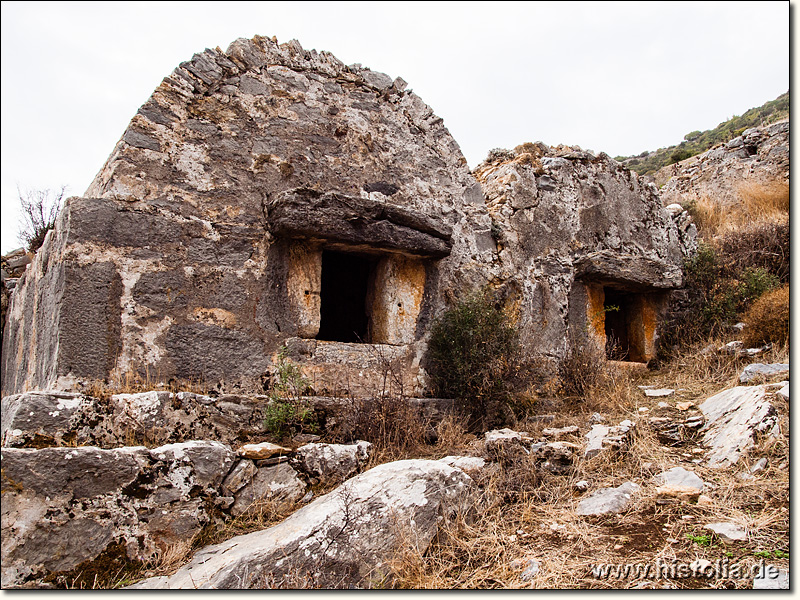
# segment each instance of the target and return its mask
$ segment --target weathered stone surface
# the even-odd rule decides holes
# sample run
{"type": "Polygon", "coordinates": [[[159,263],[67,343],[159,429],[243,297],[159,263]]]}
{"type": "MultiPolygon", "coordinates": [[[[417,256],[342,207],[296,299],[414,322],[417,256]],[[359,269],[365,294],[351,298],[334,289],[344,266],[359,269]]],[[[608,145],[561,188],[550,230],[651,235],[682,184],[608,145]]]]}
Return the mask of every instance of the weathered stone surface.
{"type": "Polygon", "coordinates": [[[251,480],[234,494],[235,501],[229,510],[233,516],[239,516],[255,505],[269,501],[277,503],[291,503],[299,500],[306,494],[306,484],[298,477],[298,473],[288,464],[283,463],[272,466],[256,469],[251,480]]]}
{"type": "Polygon", "coordinates": [[[263,409],[266,404],[265,397],[224,395],[215,398],[187,392],[174,393],[161,391],[113,395],[109,402],[85,395],[49,390],[3,397],[2,445],[14,447],[35,447],[63,445],[69,443],[97,445],[111,447],[129,444],[133,440],[155,444],[182,442],[188,439],[213,439],[227,443],[233,443],[242,436],[248,437],[263,430],[263,409]]]}
{"type": "Polygon", "coordinates": [[[747,541],[747,533],[746,529],[734,523],[728,522],[716,522],[714,523],[705,524],[704,528],[713,532],[721,539],[726,542],[747,541]]]}
{"type": "Polygon", "coordinates": [[[191,538],[210,518],[208,510],[218,494],[218,489],[233,463],[234,455],[230,448],[216,442],[190,442],[163,446],[149,450],[143,447],[129,447],[110,450],[93,447],[29,449],[2,448],[2,581],[4,587],[19,585],[29,579],[72,569],[82,562],[96,558],[113,542],[123,543],[130,558],[144,560],[158,550],[191,538]]]}
{"type": "MultiPolygon", "coordinates": [[[[134,118],[84,197],[68,199],[49,247],[38,253],[9,306],[11,318],[3,360],[4,394],[53,385],[61,378],[106,378],[113,372],[159,373],[159,379],[203,379],[229,390],[262,391],[278,350],[292,336],[315,337],[313,321],[298,319],[297,299],[288,292],[295,275],[290,249],[303,237],[313,255],[329,249],[388,257],[425,257],[419,312],[405,310],[413,322],[387,344],[419,345],[431,316],[445,305],[445,294],[484,284],[492,277],[491,223],[480,188],[444,124],[417,95],[380,73],[344,65],[328,53],[305,52],[295,41],[285,44],[261,37],[233,42],[226,52],[213,50],[196,55],[164,80],[134,118]],[[53,354],[18,356],[41,340],[53,354]],[[308,212],[309,193],[325,203],[308,212]]],[[[410,372],[407,390],[425,391],[416,378],[424,343],[404,354],[403,368],[410,372]]],[[[312,375],[337,373],[340,365],[318,362],[303,367],[312,375]]],[[[312,300],[314,288],[301,288],[299,301],[312,300]]]]}
{"type": "Polygon", "coordinates": [[[145,580],[131,587],[142,589],[243,589],[281,587],[294,587],[301,581],[317,587],[365,586],[381,580],[386,573],[385,562],[405,545],[412,543],[423,553],[438,529],[441,517],[469,508],[475,484],[463,472],[437,461],[407,460],[381,465],[351,480],[296,512],[283,522],[266,530],[240,536],[197,552],[191,562],[171,576],[145,580]]]}
{"type": "Polygon", "coordinates": [[[85,399],[80,393],[55,392],[29,392],[22,394],[2,397],[2,445],[18,447],[34,444],[48,446],[60,445],[75,439],[80,414],[85,399]]]}
{"type": "Polygon", "coordinates": [[[570,426],[559,428],[546,428],[542,430],[542,436],[549,438],[554,438],[554,440],[559,440],[565,437],[573,436],[579,433],[579,427],[572,425],[574,426],[570,426]]]}
{"type": "Polygon", "coordinates": [[[702,479],[693,472],[687,470],[682,467],[674,467],[655,476],[654,481],[660,485],[666,485],[681,486],[693,488],[700,492],[704,490],[705,484],[702,479]]]}
{"type": "Polygon", "coordinates": [[[448,456],[439,460],[447,465],[461,470],[471,477],[474,478],[478,477],[486,467],[486,462],[483,458],[471,456],[448,456]]]}
{"type": "Polygon", "coordinates": [[[595,516],[609,514],[615,514],[621,512],[630,504],[633,494],[639,490],[639,486],[632,482],[627,482],[615,488],[602,488],[580,502],[576,511],[577,515],[590,516],[595,516]]]}
{"type": "Polygon", "coordinates": [[[444,223],[438,223],[423,214],[374,200],[332,193],[323,194],[311,189],[296,189],[282,193],[267,206],[267,215],[272,233],[276,235],[309,240],[324,240],[334,243],[404,252],[414,255],[441,258],[449,254],[452,246],[452,228],[444,223]]]}
{"type": "Polygon", "coordinates": [[[746,383],[761,376],[762,377],[769,377],[777,375],[789,374],[789,364],[785,363],[775,363],[771,364],[753,363],[754,364],[747,365],[739,376],[740,383],[746,383]]]}
{"type": "Polygon", "coordinates": [[[372,444],[364,441],[359,441],[354,444],[333,444],[313,443],[302,446],[296,450],[295,462],[301,470],[318,479],[321,485],[327,485],[341,482],[359,471],[368,460],[371,453],[372,444]]]}
{"type": "Polygon", "coordinates": [[[246,460],[240,460],[226,477],[222,484],[222,492],[224,496],[230,497],[250,482],[257,471],[256,467],[252,460],[244,459],[246,460]]]}
{"type": "Polygon", "coordinates": [[[790,589],[790,582],[789,571],[781,569],[773,565],[764,565],[759,571],[758,575],[753,580],[753,590],[773,590],[790,589]]]}
{"type": "Polygon", "coordinates": [[[275,444],[266,442],[255,444],[246,444],[237,449],[237,454],[242,457],[253,460],[258,460],[270,458],[279,455],[287,455],[292,452],[291,449],[275,444]]]}
{"type": "Polygon", "coordinates": [[[626,419],[616,426],[592,425],[591,429],[586,435],[587,441],[584,453],[584,458],[591,458],[595,456],[605,449],[611,449],[618,450],[623,449],[629,444],[631,432],[637,425],[633,422],[626,419]]]}
{"type": "Polygon", "coordinates": [[[703,444],[709,448],[708,465],[712,467],[721,467],[736,463],[742,454],[754,444],[754,437],[758,432],[771,433],[777,425],[777,418],[774,407],[765,399],[766,386],[738,386],[719,393],[709,398],[701,404],[700,409],[707,420],[702,430],[703,436],[703,444]]]}

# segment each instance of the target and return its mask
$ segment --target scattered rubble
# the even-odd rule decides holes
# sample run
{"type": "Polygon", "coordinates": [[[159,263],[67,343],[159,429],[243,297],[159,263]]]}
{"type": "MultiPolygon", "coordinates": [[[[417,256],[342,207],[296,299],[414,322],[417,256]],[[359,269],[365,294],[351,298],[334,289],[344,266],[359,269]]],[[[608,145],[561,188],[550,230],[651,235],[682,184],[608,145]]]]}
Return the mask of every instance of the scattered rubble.
{"type": "Polygon", "coordinates": [[[604,488],[595,492],[590,496],[580,502],[576,511],[578,515],[587,516],[593,516],[609,514],[615,514],[623,511],[630,503],[632,498],[632,494],[639,490],[640,486],[633,482],[627,482],[615,488],[604,488]]]}
{"type": "Polygon", "coordinates": [[[713,532],[723,541],[728,542],[747,541],[747,533],[745,529],[734,523],[728,522],[716,522],[714,523],[705,524],[704,528],[713,532]]]}

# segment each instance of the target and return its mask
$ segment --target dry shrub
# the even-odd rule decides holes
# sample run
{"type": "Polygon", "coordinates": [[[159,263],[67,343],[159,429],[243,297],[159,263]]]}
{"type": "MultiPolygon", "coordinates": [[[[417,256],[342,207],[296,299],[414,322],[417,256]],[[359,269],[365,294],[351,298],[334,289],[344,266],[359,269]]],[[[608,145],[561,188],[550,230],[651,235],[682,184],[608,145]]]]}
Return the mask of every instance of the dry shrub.
{"type": "Polygon", "coordinates": [[[743,342],[746,347],[754,347],[770,342],[782,344],[789,339],[789,321],[790,315],[789,292],[789,286],[787,285],[767,293],[757,300],[744,315],[744,321],[747,325],[744,331],[745,335],[743,342]]]}
{"type": "Polygon", "coordinates": [[[756,224],[746,229],[735,232],[730,232],[720,237],[716,242],[724,273],[733,277],[747,269],[763,269],[776,276],[783,283],[788,283],[790,271],[790,228],[788,222],[768,222],[756,224]]]}
{"type": "Polygon", "coordinates": [[[416,406],[404,398],[395,396],[379,396],[368,398],[346,398],[335,414],[333,427],[329,427],[329,433],[335,441],[352,442],[356,440],[363,440],[372,443],[377,451],[386,459],[404,457],[425,443],[430,424],[421,407],[416,406]]]}
{"type": "Polygon", "coordinates": [[[458,453],[464,451],[470,442],[475,439],[474,435],[467,433],[467,419],[460,415],[449,413],[435,427],[437,439],[436,446],[438,451],[443,452],[449,455],[458,453]]]}
{"type": "Polygon", "coordinates": [[[602,384],[606,376],[607,362],[604,350],[591,342],[573,342],[567,355],[560,365],[559,372],[562,392],[568,396],[585,396],[590,393],[592,389],[602,384]]]}

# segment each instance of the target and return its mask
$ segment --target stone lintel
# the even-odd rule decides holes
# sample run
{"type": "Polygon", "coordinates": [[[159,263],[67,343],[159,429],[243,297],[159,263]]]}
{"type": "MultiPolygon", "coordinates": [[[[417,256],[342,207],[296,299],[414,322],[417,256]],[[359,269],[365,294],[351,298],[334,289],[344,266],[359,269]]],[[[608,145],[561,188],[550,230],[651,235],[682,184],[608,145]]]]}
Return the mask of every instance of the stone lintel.
{"type": "Polygon", "coordinates": [[[337,243],[358,247],[396,251],[423,257],[441,258],[450,254],[452,244],[450,227],[418,212],[367,199],[332,192],[322,193],[302,187],[279,194],[268,206],[268,221],[271,232],[277,236],[337,243]]]}
{"type": "Polygon", "coordinates": [[[635,255],[621,254],[605,250],[589,254],[581,258],[575,263],[576,277],[588,281],[612,285],[616,288],[623,290],[640,292],[651,291],[655,288],[665,290],[677,288],[682,284],[682,272],[680,266],[635,255]]]}

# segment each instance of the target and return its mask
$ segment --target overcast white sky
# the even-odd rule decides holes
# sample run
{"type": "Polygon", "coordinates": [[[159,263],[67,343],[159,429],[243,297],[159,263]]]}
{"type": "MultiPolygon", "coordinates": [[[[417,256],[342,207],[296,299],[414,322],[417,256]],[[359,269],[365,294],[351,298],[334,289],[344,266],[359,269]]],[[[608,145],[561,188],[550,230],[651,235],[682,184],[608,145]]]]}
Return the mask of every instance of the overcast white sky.
{"type": "Polygon", "coordinates": [[[789,89],[789,2],[664,2],[577,3],[544,2],[373,3],[323,2],[2,2],[2,30],[2,253],[19,246],[17,187],[37,189],[67,187],[68,195],[82,195],[139,107],[176,65],[209,46],[225,48],[237,37],[277,36],[281,43],[296,37],[306,49],[328,50],[347,64],[358,62],[374,70],[401,77],[442,117],[473,168],[495,147],[511,148],[525,141],[574,144],[613,155],[629,155],[678,143],[688,131],[710,129],[729,117],[773,99],[789,89]]]}

